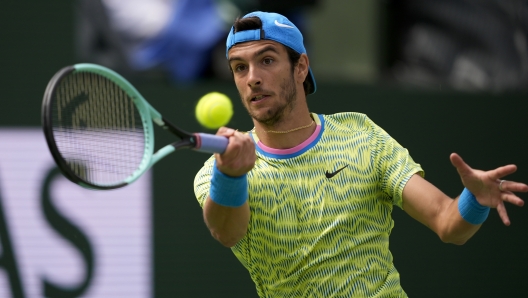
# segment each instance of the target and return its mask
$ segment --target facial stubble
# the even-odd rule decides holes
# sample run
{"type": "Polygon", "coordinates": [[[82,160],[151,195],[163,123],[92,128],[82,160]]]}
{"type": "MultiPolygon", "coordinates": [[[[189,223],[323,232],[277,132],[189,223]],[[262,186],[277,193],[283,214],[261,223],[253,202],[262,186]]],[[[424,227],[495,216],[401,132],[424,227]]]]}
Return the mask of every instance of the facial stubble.
{"type": "MultiPolygon", "coordinates": [[[[280,85],[280,91],[279,98],[281,99],[278,105],[273,107],[268,108],[268,109],[264,115],[257,115],[251,108],[248,103],[245,103],[241,93],[240,95],[243,103],[246,107],[248,113],[253,119],[267,127],[272,127],[283,120],[283,118],[287,112],[291,112],[295,106],[296,92],[295,82],[294,77],[292,72],[290,76],[283,81],[280,85]]],[[[252,90],[257,93],[262,92],[262,89],[259,87],[252,90]]]]}

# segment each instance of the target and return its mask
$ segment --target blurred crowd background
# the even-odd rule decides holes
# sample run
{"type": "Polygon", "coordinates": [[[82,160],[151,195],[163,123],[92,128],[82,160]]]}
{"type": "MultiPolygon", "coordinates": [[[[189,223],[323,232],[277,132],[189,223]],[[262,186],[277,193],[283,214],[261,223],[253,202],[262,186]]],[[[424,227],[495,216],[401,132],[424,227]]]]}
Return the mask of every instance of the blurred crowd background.
{"type": "Polygon", "coordinates": [[[359,0],[355,1],[335,0],[280,1],[260,0],[77,0],[76,32],[75,37],[78,59],[105,65],[137,79],[165,78],[176,83],[187,83],[206,78],[231,79],[225,59],[225,38],[235,18],[253,10],[274,11],[285,15],[303,31],[317,81],[342,81],[381,84],[396,84],[425,88],[448,88],[473,91],[483,90],[498,91],[528,89],[528,2],[521,0],[375,0],[359,0]]]}

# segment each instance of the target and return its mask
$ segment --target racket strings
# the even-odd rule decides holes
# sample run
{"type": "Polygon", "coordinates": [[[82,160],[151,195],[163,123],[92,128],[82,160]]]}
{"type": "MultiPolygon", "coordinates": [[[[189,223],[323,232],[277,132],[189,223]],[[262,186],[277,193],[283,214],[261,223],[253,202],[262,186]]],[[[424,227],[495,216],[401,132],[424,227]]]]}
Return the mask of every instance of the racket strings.
{"type": "Polygon", "coordinates": [[[122,88],[107,78],[97,74],[84,72],[70,74],[61,80],[52,99],[54,137],[59,151],[74,174],[87,182],[98,185],[112,185],[121,183],[135,172],[141,163],[145,154],[145,133],[140,115],[133,101],[122,88]]]}

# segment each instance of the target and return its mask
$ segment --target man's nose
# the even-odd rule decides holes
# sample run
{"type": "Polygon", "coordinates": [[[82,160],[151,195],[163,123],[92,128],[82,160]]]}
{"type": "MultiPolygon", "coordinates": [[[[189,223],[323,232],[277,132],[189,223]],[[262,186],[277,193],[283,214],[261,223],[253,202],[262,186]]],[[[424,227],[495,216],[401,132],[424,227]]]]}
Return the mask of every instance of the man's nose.
{"type": "Polygon", "coordinates": [[[261,75],[259,70],[257,69],[259,68],[251,67],[250,67],[248,75],[248,86],[252,88],[261,85],[262,81],[261,75]]]}

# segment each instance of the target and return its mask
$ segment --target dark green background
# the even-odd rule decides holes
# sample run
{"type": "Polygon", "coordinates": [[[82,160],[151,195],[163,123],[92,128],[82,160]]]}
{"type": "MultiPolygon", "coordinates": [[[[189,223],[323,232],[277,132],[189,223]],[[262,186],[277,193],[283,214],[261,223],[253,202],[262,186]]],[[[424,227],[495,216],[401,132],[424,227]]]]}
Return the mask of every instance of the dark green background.
{"type": "MultiPolygon", "coordinates": [[[[474,168],[489,169],[508,163],[516,163],[520,170],[509,178],[528,182],[528,160],[526,153],[528,93],[463,93],[444,90],[419,91],[394,87],[324,82],[324,78],[318,78],[318,92],[308,98],[311,110],[318,113],[353,111],[365,113],[398,140],[425,169],[427,179],[451,196],[457,196],[463,189],[457,174],[449,161],[449,154],[456,151],[474,168]]],[[[436,235],[398,209],[394,211],[395,228],[391,237],[391,248],[405,290],[411,297],[517,297],[526,295],[526,269],[528,265],[528,209],[509,206],[508,210],[512,223],[511,227],[504,227],[494,209],[479,232],[464,247],[441,243],[436,235]]],[[[154,168],[153,235],[154,297],[256,297],[254,287],[247,273],[230,252],[212,239],[203,223],[201,211],[194,197],[192,185],[195,173],[208,155],[183,150],[166,158],[154,168]]],[[[36,127],[40,125],[40,106],[43,93],[49,78],[62,66],[85,61],[76,61],[74,52],[73,1],[15,1],[3,1],[0,16],[0,127],[36,127]]],[[[229,82],[204,81],[189,86],[176,86],[161,82],[137,84],[137,89],[167,118],[191,131],[203,130],[194,119],[194,105],[199,97],[209,91],[222,91],[235,100],[235,115],[229,126],[242,130],[251,129],[251,121],[240,104],[233,84],[229,82]]],[[[159,130],[156,141],[159,146],[171,141],[171,135],[159,130]]]]}

